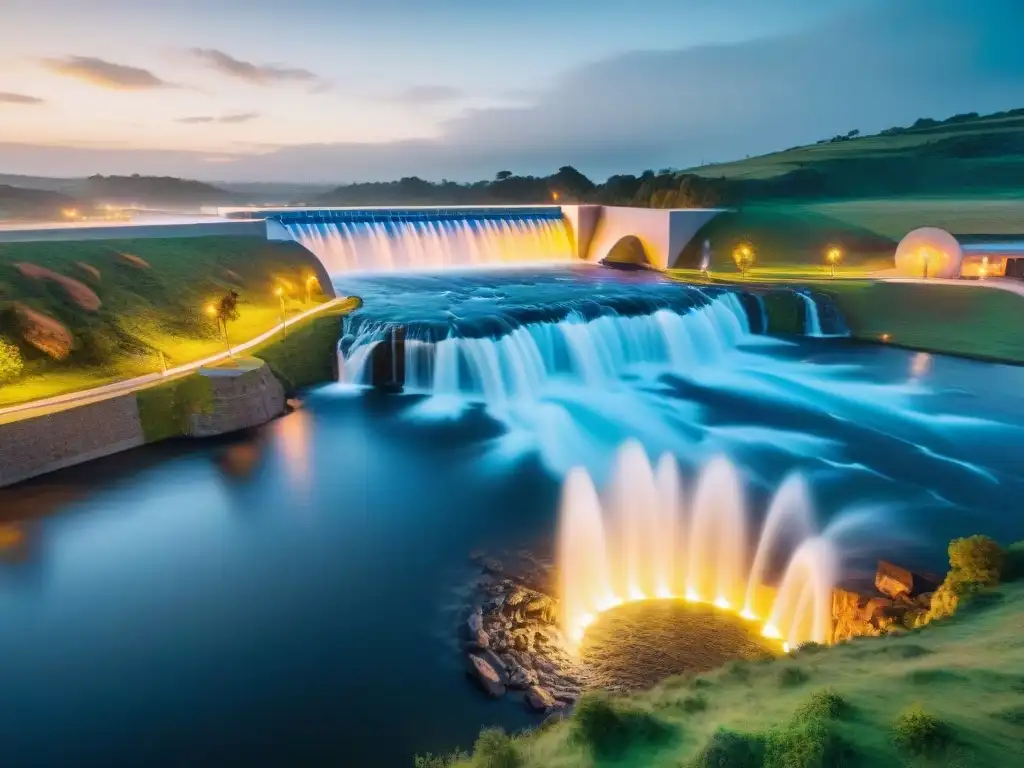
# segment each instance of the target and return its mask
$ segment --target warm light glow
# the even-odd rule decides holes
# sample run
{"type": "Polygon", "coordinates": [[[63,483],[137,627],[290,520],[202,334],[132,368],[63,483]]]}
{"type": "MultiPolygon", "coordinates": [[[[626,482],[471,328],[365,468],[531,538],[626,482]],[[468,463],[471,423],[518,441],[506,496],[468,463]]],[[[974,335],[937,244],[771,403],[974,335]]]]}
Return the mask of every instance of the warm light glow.
{"type": "Polygon", "coordinates": [[[211,303],[206,306],[204,310],[206,314],[212,317],[217,315],[217,308],[215,304],[211,303]]]}
{"type": "Polygon", "coordinates": [[[891,337],[889,333],[883,333],[881,336],[881,340],[886,343],[890,341],[891,337]]]}
{"type": "Polygon", "coordinates": [[[557,202],[560,198],[560,194],[557,192],[553,192],[552,195],[552,200],[557,202]]]}
{"type": "Polygon", "coordinates": [[[833,247],[827,250],[826,257],[827,261],[831,264],[834,265],[840,262],[843,257],[843,251],[837,247],[833,247]]]}
{"type": "Polygon", "coordinates": [[[835,556],[828,541],[814,534],[812,510],[805,481],[794,475],[783,483],[772,502],[755,547],[753,561],[749,559],[748,515],[737,470],[724,458],[715,459],[702,470],[693,497],[684,500],[676,460],[667,454],[653,468],[639,443],[631,440],[619,450],[608,489],[600,496],[586,471],[576,468],[567,475],[563,490],[557,552],[563,633],[572,650],[578,648],[588,628],[600,614],[621,603],[657,599],[679,599],[694,603],[705,602],[701,595],[714,595],[713,606],[760,625],[759,615],[772,617],[757,629],[765,637],[794,644],[811,640],[828,643],[831,626],[822,623],[822,615],[830,615],[835,556]],[[794,540],[801,543],[786,566],[777,591],[764,585],[769,563],[777,562],[780,547],[794,540]]]}
{"type": "Polygon", "coordinates": [[[284,293],[283,287],[278,286],[274,292],[274,295],[279,298],[283,297],[284,293]]]}
{"type": "Polygon", "coordinates": [[[74,220],[80,218],[80,211],[76,208],[66,208],[61,210],[61,215],[65,218],[74,220]]]}
{"type": "Polygon", "coordinates": [[[741,272],[745,272],[756,261],[755,248],[749,243],[741,243],[733,250],[733,259],[736,265],[740,268],[741,272]]]}

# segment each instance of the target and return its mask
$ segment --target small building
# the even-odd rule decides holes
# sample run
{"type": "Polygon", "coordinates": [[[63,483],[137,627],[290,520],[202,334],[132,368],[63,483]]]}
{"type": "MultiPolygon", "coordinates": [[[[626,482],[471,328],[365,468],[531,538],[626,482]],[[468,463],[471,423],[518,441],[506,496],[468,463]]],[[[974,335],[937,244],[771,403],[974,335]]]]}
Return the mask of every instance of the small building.
{"type": "Polygon", "coordinates": [[[1024,239],[1015,241],[992,236],[963,236],[959,238],[940,228],[922,228],[909,232],[898,245],[895,257],[895,265],[897,272],[908,277],[981,279],[992,277],[1009,277],[1024,279],[1024,239]]]}

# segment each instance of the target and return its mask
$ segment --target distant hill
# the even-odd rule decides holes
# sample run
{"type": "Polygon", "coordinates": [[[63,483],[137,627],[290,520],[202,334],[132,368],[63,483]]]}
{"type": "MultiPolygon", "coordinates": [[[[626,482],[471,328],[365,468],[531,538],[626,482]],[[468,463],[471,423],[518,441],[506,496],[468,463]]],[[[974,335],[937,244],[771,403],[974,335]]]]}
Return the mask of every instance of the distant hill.
{"type": "Polygon", "coordinates": [[[60,218],[62,209],[78,208],[82,204],[71,196],[46,190],[30,189],[0,184],[0,220],[35,220],[60,218]]]}
{"type": "Polygon", "coordinates": [[[105,176],[97,175],[86,178],[82,195],[97,202],[114,203],[124,205],[163,206],[193,206],[237,202],[241,202],[239,195],[203,182],[172,177],[130,176],[105,176]]]}

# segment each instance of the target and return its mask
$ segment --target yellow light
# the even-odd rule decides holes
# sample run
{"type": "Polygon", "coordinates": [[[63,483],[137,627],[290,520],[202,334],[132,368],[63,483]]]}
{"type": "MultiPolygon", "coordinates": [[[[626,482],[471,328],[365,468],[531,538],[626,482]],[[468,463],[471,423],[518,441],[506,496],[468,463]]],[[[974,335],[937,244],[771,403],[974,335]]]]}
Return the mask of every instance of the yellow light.
{"type": "Polygon", "coordinates": [[[719,608],[725,610],[730,610],[731,606],[728,600],[720,596],[714,601],[714,605],[719,608]]]}
{"type": "Polygon", "coordinates": [[[748,609],[745,608],[740,614],[741,618],[750,621],[758,621],[758,616],[748,609]]]}
{"type": "Polygon", "coordinates": [[[685,596],[685,600],[692,602],[701,602],[701,597],[694,589],[690,588],[691,589],[687,589],[685,596]]]}
{"type": "Polygon", "coordinates": [[[274,295],[279,298],[283,296],[284,290],[283,292],[283,288],[279,287],[274,291],[274,295]]]}
{"type": "Polygon", "coordinates": [[[79,212],[77,208],[67,208],[61,210],[62,215],[66,218],[71,219],[75,219],[79,217],[79,212]]]}
{"type": "Polygon", "coordinates": [[[767,638],[772,639],[781,639],[781,634],[777,628],[770,624],[766,624],[762,631],[762,635],[767,638]]]}
{"type": "Polygon", "coordinates": [[[560,198],[560,194],[557,192],[553,192],[552,195],[552,200],[557,202],[560,198]]]}
{"type": "Polygon", "coordinates": [[[883,333],[881,336],[881,340],[886,343],[890,341],[891,337],[889,333],[883,333]]]}
{"type": "Polygon", "coordinates": [[[789,653],[790,651],[790,645],[788,642],[784,642],[783,645],[783,649],[784,653],[789,653]]]}
{"type": "Polygon", "coordinates": [[[205,311],[210,317],[217,315],[217,308],[215,304],[211,303],[205,306],[205,311]]]}

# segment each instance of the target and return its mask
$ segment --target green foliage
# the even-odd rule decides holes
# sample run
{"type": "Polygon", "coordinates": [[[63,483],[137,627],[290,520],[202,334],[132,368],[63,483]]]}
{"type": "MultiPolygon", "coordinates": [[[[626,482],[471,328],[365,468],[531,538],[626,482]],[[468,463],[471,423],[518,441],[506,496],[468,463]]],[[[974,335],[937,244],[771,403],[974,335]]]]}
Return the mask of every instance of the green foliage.
{"type": "Polygon", "coordinates": [[[789,665],[784,667],[779,671],[778,678],[779,685],[782,687],[792,687],[803,684],[809,679],[809,674],[801,667],[789,665]]]}
{"type": "Polygon", "coordinates": [[[741,733],[720,727],[711,737],[694,760],[689,764],[689,768],[761,768],[764,763],[764,740],[760,735],[741,733]]]}
{"type": "Polygon", "coordinates": [[[691,713],[707,710],[708,704],[707,698],[702,694],[698,694],[684,698],[680,703],[680,707],[684,712],[691,713]]]}
{"type": "Polygon", "coordinates": [[[990,586],[998,585],[1005,558],[1005,552],[999,544],[990,538],[982,535],[976,535],[971,537],[956,539],[950,543],[948,552],[951,568],[959,573],[960,580],[990,586]]]}
{"type": "Polygon", "coordinates": [[[893,723],[893,738],[898,747],[916,754],[922,754],[932,752],[948,743],[950,735],[948,728],[944,723],[934,716],[924,711],[919,704],[914,704],[901,712],[895,719],[893,723]]]}
{"type": "Polygon", "coordinates": [[[477,768],[520,768],[523,764],[523,760],[514,743],[504,731],[496,728],[488,728],[481,732],[474,746],[473,765],[477,768]]]}
{"type": "Polygon", "coordinates": [[[24,366],[19,348],[15,345],[0,337],[0,384],[11,381],[19,377],[22,373],[24,366]]]}
{"type": "Polygon", "coordinates": [[[837,735],[832,725],[826,718],[811,716],[809,717],[796,717],[787,725],[770,729],[765,736],[765,768],[837,768],[847,763],[846,758],[848,749],[837,735]]]}
{"type": "Polygon", "coordinates": [[[187,435],[190,427],[191,414],[210,413],[212,409],[212,386],[208,378],[197,374],[193,374],[188,376],[137,392],[136,396],[143,433],[147,443],[187,435]]]}
{"type": "Polygon", "coordinates": [[[414,757],[414,768],[450,768],[457,763],[469,760],[469,754],[462,751],[451,752],[448,756],[440,755],[436,756],[430,753],[423,755],[418,755],[414,757]]]}
{"type": "Polygon", "coordinates": [[[797,717],[805,719],[814,718],[836,719],[842,716],[849,708],[847,703],[840,695],[830,688],[826,688],[814,693],[797,711],[797,717]]]}
{"type": "Polygon", "coordinates": [[[625,700],[614,699],[607,693],[597,691],[585,693],[579,701],[571,719],[574,737],[589,748],[600,758],[615,758],[636,745],[656,743],[667,739],[671,732],[668,726],[656,716],[625,700]]]}
{"type": "Polygon", "coordinates": [[[1000,710],[994,715],[998,718],[1012,725],[1024,726],[1024,705],[1019,705],[1000,710]]]}
{"type": "Polygon", "coordinates": [[[279,334],[252,350],[252,354],[267,363],[271,370],[289,394],[302,388],[334,380],[336,376],[337,344],[341,334],[340,319],[337,313],[328,312],[289,329],[287,337],[279,334]]]}

